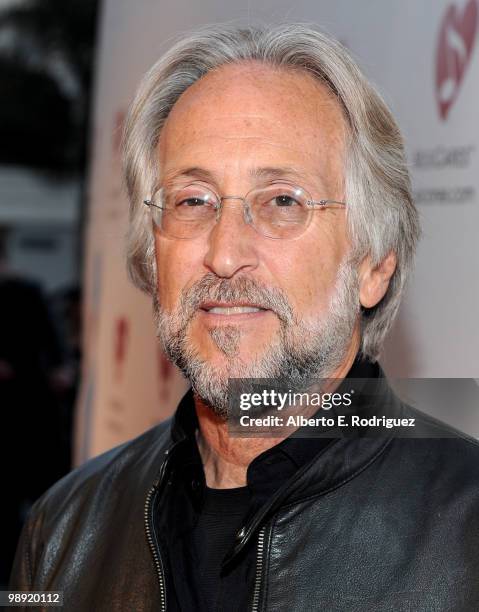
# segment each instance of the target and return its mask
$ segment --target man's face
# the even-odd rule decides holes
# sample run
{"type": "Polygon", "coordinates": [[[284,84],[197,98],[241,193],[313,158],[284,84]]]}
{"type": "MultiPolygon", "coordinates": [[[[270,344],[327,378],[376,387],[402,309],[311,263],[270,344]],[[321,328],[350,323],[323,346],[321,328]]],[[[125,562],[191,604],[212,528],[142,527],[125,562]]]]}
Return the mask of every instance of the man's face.
{"type": "MultiPolygon", "coordinates": [[[[243,219],[243,206],[241,200],[224,200],[219,222],[208,232],[194,239],[182,240],[165,237],[157,228],[155,233],[158,291],[154,303],[159,335],[167,352],[190,379],[199,394],[221,414],[225,414],[224,391],[228,377],[269,377],[287,375],[299,380],[306,375],[327,376],[341,361],[350,342],[358,311],[355,275],[351,268],[341,266],[349,249],[344,208],[314,211],[311,223],[302,236],[292,240],[274,240],[260,235],[243,219]],[[261,307],[260,311],[223,310],[228,305],[261,307]]],[[[224,67],[208,74],[189,88],[175,104],[164,126],[158,150],[162,186],[170,189],[198,181],[220,195],[245,195],[252,189],[280,180],[305,188],[315,200],[326,199],[343,200],[342,157],[344,148],[345,124],[339,105],[323,87],[307,74],[273,70],[257,62],[224,67]],[[266,168],[275,172],[258,174],[258,170],[266,168]]]]}

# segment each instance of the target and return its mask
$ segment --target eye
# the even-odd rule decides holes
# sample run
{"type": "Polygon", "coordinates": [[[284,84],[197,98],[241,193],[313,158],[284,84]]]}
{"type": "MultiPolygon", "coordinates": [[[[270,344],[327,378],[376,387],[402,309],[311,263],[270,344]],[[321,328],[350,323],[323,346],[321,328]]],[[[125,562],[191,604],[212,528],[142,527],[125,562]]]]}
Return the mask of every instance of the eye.
{"type": "Polygon", "coordinates": [[[171,207],[177,209],[197,209],[202,208],[206,209],[215,207],[216,198],[214,194],[200,185],[190,185],[183,188],[166,193],[166,200],[171,203],[171,207]]]}
{"type": "Polygon", "coordinates": [[[178,207],[186,206],[187,207],[193,207],[202,206],[206,204],[210,204],[207,199],[206,199],[199,197],[188,197],[178,202],[176,205],[178,207]]]}
{"type": "Polygon", "coordinates": [[[296,199],[289,195],[283,194],[275,197],[273,200],[276,205],[280,207],[292,207],[301,203],[296,200],[296,199]]]}

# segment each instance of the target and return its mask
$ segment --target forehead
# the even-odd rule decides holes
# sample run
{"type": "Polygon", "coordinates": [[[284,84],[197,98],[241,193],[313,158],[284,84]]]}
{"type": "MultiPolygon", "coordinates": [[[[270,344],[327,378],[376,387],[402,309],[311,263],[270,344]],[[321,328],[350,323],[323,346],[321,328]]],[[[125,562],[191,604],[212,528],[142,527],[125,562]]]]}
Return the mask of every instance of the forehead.
{"type": "Polygon", "coordinates": [[[325,85],[304,71],[271,67],[258,62],[245,62],[221,67],[208,73],[185,91],[174,105],[162,130],[159,145],[160,172],[165,177],[187,166],[209,165],[209,170],[226,172],[229,168],[239,170],[264,165],[277,165],[295,167],[306,173],[316,171],[332,177],[340,171],[346,126],[343,113],[339,103],[325,85]]]}

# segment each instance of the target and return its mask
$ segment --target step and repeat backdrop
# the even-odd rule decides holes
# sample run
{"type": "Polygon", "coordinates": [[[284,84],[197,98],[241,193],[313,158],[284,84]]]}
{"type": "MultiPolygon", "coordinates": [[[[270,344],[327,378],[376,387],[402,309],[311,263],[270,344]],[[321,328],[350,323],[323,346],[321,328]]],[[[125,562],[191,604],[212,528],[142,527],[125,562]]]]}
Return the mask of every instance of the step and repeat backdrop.
{"type": "Polygon", "coordinates": [[[478,144],[479,62],[477,36],[479,0],[362,0],[297,0],[292,7],[290,0],[239,2],[235,0],[177,0],[173,3],[157,0],[105,0],[103,10],[97,69],[87,234],[84,317],[85,322],[83,378],[76,414],[76,464],[141,433],[171,414],[188,385],[175,368],[166,360],[156,342],[150,300],[130,284],[125,273],[124,242],[127,220],[127,202],[122,185],[119,147],[123,119],[141,76],[182,33],[206,23],[222,22],[267,24],[288,21],[313,22],[345,43],[393,110],[405,135],[416,201],[420,211],[424,233],[418,252],[416,268],[396,323],[390,335],[382,363],[389,376],[409,378],[474,378],[479,376],[479,328],[476,321],[479,310],[479,206],[477,195],[479,184],[478,144]]]}

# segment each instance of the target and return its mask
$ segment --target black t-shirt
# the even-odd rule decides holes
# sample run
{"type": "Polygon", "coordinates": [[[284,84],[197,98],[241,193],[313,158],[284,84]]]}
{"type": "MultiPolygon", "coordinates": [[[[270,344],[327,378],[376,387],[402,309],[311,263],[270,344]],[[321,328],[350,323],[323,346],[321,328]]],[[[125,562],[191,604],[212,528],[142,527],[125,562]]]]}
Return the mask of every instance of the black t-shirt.
{"type": "Polygon", "coordinates": [[[221,580],[220,569],[222,561],[229,549],[237,531],[242,525],[245,516],[250,506],[251,496],[249,488],[245,486],[231,489],[213,489],[206,486],[202,510],[192,534],[192,543],[198,563],[195,573],[196,581],[196,588],[200,590],[208,610],[226,609],[235,610],[235,602],[231,600],[228,589],[230,580],[226,577],[221,580]]]}

